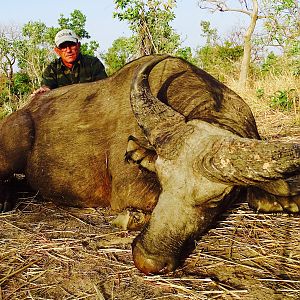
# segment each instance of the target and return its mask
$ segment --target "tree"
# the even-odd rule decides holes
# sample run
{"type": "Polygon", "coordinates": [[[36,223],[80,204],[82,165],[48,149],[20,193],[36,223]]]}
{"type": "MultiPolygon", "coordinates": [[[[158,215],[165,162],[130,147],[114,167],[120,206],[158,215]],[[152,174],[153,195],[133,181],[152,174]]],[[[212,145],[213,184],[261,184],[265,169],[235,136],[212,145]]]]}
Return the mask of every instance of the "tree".
{"type": "Polygon", "coordinates": [[[211,45],[207,44],[203,47],[196,50],[195,56],[197,59],[197,64],[202,68],[215,77],[222,81],[226,81],[227,78],[235,78],[238,68],[237,63],[241,58],[243,54],[243,47],[239,45],[235,45],[229,41],[225,41],[223,44],[219,44],[211,45]]]}
{"type": "Polygon", "coordinates": [[[112,46],[108,49],[107,53],[102,55],[101,57],[102,57],[106,66],[106,72],[110,75],[114,73],[120,69],[122,67],[134,56],[135,46],[135,42],[133,38],[134,37],[120,37],[113,42],[112,46]]]}
{"type": "Polygon", "coordinates": [[[248,27],[244,35],[244,45],[242,61],[240,70],[239,83],[239,87],[243,88],[246,86],[249,69],[251,58],[251,48],[252,46],[251,41],[253,33],[259,18],[263,18],[266,16],[260,16],[259,11],[258,0],[237,0],[240,4],[240,8],[233,8],[228,6],[229,1],[225,0],[199,0],[199,6],[204,9],[208,9],[213,12],[217,11],[222,12],[229,12],[227,11],[242,13],[248,15],[250,18],[250,22],[248,27]]]}
{"type": "Polygon", "coordinates": [[[71,29],[81,38],[85,38],[89,39],[90,37],[89,33],[87,32],[85,28],[86,22],[86,17],[82,12],[78,10],[75,10],[71,13],[69,18],[64,17],[63,13],[60,16],[59,21],[58,19],[59,29],[65,29],[63,28],[71,29]]]}
{"type": "Polygon", "coordinates": [[[180,37],[171,26],[170,22],[174,20],[175,16],[173,10],[176,6],[176,0],[169,0],[165,1],[161,0],[115,0],[116,8],[116,12],[114,13],[114,17],[122,21],[128,21],[130,30],[133,32],[133,37],[136,41],[137,50],[136,51],[139,56],[165,52],[172,54],[176,52],[180,45],[180,37]]]}
{"type": "Polygon", "coordinates": [[[180,48],[176,51],[175,56],[180,57],[192,63],[192,64],[196,64],[196,61],[193,55],[191,47],[183,47],[185,48],[180,48]]]}
{"type": "Polygon", "coordinates": [[[0,69],[1,73],[5,76],[10,84],[14,83],[13,82],[14,67],[17,62],[16,59],[16,54],[14,50],[15,46],[15,42],[20,39],[20,30],[16,27],[10,26],[12,27],[1,28],[0,33],[0,69]]]}
{"type": "Polygon", "coordinates": [[[0,116],[5,115],[18,107],[18,99],[15,95],[16,76],[15,71],[17,63],[17,54],[15,50],[17,44],[20,39],[21,34],[19,28],[13,26],[1,28],[0,33],[0,106],[4,105],[5,109],[2,111],[0,111],[0,116]],[[6,105],[8,101],[10,105],[6,105]]]}
{"type": "Polygon", "coordinates": [[[206,45],[212,45],[216,44],[218,37],[217,29],[213,28],[211,28],[211,25],[209,21],[201,21],[200,24],[200,26],[202,30],[203,34],[200,35],[206,38],[206,45]]]}
{"type": "Polygon", "coordinates": [[[244,47],[244,52],[240,70],[240,76],[239,83],[241,88],[245,86],[249,70],[249,66],[251,58],[251,52],[253,49],[253,45],[258,45],[261,47],[280,47],[286,55],[300,55],[300,43],[299,39],[300,25],[300,15],[299,0],[237,0],[236,3],[241,5],[237,8],[229,7],[228,2],[232,5],[233,1],[225,0],[199,0],[199,6],[204,9],[208,9],[213,12],[219,11],[220,12],[234,12],[246,14],[250,17],[249,25],[244,35],[244,39],[243,43],[244,47]],[[260,38],[254,37],[253,33],[259,19],[262,19],[262,24],[260,38]]]}
{"type": "Polygon", "coordinates": [[[50,42],[48,30],[47,26],[42,22],[39,21],[33,22],[30,21],[22,27],[22,34],[23,38],[17,42],[14,51],[17,53],[18,65],[22,72],[28,74],[31,84],[32,89],[34,89],[41,84],[41,76],[44,69],[46,65],[54,56],[50,42]]]}
{"type": "Polygon", "coordinates": [[[270,57],[272,58],[276,55],[276,59],[270,59],[266,56],[267,50],[264,51],[265,54],[263,58],[264,62],[261,65],[264,76],[269,72],[276,74],[280,74],[284,71],[290,70],[292,74],[299,76],[300,72],[300,64],[299,60],[300,50],[300,21],[299,0],[261,0],[261,9],[266,17],[263,23],[263,31],[259,38],[253,41],[257,44],[255,45],[260,45],[263,49],[267,49],[271,50],[270,57]]]}
{"type": "Polygon", "coordinates": [[[264,38],[264,43],[271,46],[280,47],[284,52],[289,50],[290,47],[294,45],[295,41],[299,38],[300,28],[300,11],[299,4],[298,0],[276,0],[270,1],[266,0],[262,0],[262,7],[267,17],[266,21],[264,23],[264,27],[266,30],[266,35],[264,38]]]}

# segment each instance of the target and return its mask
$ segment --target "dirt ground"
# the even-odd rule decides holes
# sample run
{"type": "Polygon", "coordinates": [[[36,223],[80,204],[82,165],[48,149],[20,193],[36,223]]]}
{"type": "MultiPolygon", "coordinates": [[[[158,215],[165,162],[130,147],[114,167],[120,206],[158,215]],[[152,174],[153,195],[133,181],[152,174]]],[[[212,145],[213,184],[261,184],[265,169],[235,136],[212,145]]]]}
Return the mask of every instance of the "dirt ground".
{"type": "MultiPolygon", "coordinates": [[[[300,224],[299,215],[277,214],[257,214],[250,209],[243,199],[220,217],[214,227],[195,244],[195,249],[176,271],[166,276],[144,276],[134,266],[131,255],[131,242],[137,233],[124,231],[113,227],[110,223],[116,215],[107,209],[76,209],[56,206],[49,202],[41,202],[38,195],[30,197],[24,193],[17,208],[13,212],[0,215],[0,300],[27,299],[98,299],[102,300],[189,299],[214,299],[279,300],[300,299],[300,224]]],[[[270,116],[258,114],[258,126],[263,136],[268,139],[300,142],[300,125],[284,123],[284,115],[275,116],[269,125],[270,116]]]]}

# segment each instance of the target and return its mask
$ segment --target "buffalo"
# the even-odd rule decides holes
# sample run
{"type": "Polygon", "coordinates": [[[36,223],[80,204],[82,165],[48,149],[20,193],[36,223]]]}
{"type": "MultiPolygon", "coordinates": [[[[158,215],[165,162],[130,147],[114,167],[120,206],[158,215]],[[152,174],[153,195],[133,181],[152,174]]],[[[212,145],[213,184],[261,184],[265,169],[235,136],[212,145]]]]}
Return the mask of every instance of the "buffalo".
{"type": "MultiPolygon", "coordinates": [[[[39,192],[43,197],[59,204],[78,207],[110,207],[114,210],[124,212],[118,220],[125,220],[125,228],[142,230],[132,243],[133,260],[137,268],[146,274],[160,274],[170,272],[177,267],[188,245],[209,229],[216,217],[245,192],[250,206],[257,211],[298,213],[300,206],[300,144],[262,141],[259,135],[254,118],[248,105],[234,92],[204,71],[182,59],[164,55],[144,56],[129,63],[111,77],[95,82],[66,86],[34,97],[27,105],[5,118],[0,125],[0,173],[1,185],[5,187],[15,174],[23,174],[32,189],[39,192]]],[[[0,197],[1,210],[7,210],[11,205],[9,197],[0,197]]]]}

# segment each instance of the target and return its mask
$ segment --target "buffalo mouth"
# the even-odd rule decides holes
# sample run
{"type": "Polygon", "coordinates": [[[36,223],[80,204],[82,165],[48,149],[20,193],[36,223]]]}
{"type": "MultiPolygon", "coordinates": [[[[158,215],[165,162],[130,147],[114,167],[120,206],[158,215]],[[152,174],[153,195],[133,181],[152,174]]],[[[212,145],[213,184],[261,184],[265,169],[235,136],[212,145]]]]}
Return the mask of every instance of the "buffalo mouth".
{"type": "Polygon", "coordinates": [[[176,256],[169,253],[163,253],[156,254],[152,253],[146,249],[143,244],[140,235],[133,240],[132,249],[132,253],[135,266],[142,272],[147,275],[164,274],[174,271],[179,265],[179,260],[176,256]]]}

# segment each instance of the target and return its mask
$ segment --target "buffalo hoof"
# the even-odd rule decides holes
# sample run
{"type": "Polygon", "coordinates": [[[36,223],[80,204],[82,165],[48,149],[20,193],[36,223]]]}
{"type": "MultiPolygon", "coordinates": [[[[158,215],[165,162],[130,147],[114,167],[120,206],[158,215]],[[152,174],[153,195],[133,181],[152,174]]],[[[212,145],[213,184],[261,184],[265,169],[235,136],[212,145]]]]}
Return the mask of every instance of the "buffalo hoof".
{"type": "Polygon", "coordinates": [[[135,240],[133,243],[133,248],[132,253],[135,266],[142,272],[147,275],[161,274],[165,274],[174,271],[178,265],[175,259],[171,256],[163,256],[151,254],[147,253],[147,252],[140,242],[135,240]]]}
{"type": "Polygon", "coordinates": [[[16,204],[16,197],[14,192],[12,191],[11,191],[5,187],[1,186],[0,189],[0,213],[4,213],[13,210],[16,204]]]}
{"type": "Polygon", "coordinates": [[[27,194],[33,195],[33,191],[29,186],[24,175],[20,174],[14,174],[14,176],[2,182],[0,182],[0,213],[4,213],[13,210],[16,206],[19,200],[20,195],[27,194]]]}
{"type": "Polygon", "coordinates": [[[13,188],[12,187],[10,182],[5,182],[0,184],[0,213],[4,213],[13,210],[16,204],[16,194],[13,188]]]}
{"type": "Polygon", "coordinates": [[[300,213],[300,195],[292,196],[279,196],[270,194],[264,191],[257,188],[253,188],[248,191],[248,196],[247,194],[248,202],[250,207],[258,212],[269,213],[283,212],[292,213],[300,213]]]}
{"type": "Polygon", "coordinates": [[[15,205],[15,203],[9,200],[3,199],[1,199],[0,202],[0,213],[2,213],[9,212],[9,211],[13,210],[13,209],[15,205]]]}

